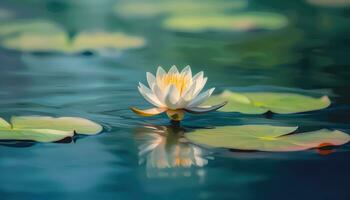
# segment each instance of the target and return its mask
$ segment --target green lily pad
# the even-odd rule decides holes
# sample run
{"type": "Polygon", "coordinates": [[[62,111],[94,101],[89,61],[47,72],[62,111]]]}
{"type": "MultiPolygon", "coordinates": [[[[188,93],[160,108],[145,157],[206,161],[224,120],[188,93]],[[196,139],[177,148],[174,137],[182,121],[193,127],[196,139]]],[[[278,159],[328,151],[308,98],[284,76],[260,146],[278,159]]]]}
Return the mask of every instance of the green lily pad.
{"type": "Polygon", "coordinates": [[[0,129],[11,129],[11,125],[5,120],[2,118],[0,118],[0,129]]]}
{"type": "Polygon", "coordinates": [[[137,48],[139,48],[145,45],[145,40],[142,38],[134,36],[129,36],[123,33],[109,33],[99,32],[97,33],[82,33],[78,35],[70,41],[65,33],[43,34],[26,33],[20,34],[16,36],[5,39],[1,44],[5,48],[23,51],[28,52],[41,52],[45,51],[52,52],[75,53],[82,52],[88,50],[94,50],[98,51],[103,49],[122,50],[137,48]]]}
{"type": "Polygon", "coordinates": [[[74,133],[69,131],[63,131],[48,129],[22,129],[16,130],[18,129],[12,129],[8,130],[0,129],[0,140],[15,140],[26,141],[47,142],[54,142],[62,140],[66,138],[71,137],[75,134],[74,133]]]}
{"type": "Polygon", "coordinates": [[[73,53],[77,53],[89,50],[90,51],[98,51],[106,49],[111,50],[119,51],[144,47],[146,43],[144,38],[136,36],[131,36],[121,32],[82,32],[71,38],[67,34],[64,29],[52,22],[34,20],[36,21],[29,21],[9,22],[4,24],[0,24],[0,35],[6,36],[0,41],[0,45],[5,48],[27,52],[54,52],[73,53]]]}
{"type": "Polygon", "coordinates": [[[7,36],[12,34],[25,33],[31,33],[42,34],[44,33],[49,35],[50,34],[54,34],[58,32],[61,33],[63,32],[63,29],[57,24],[50,21],[42,20],[18,20],[16,21],[11,21],[4,23],[0,23],[0,36],[7,36]]]}
{"type": "Polygon", "coordinates": [[[80,52],[84,50],[105,49],[125,50],[130,49],[139,48],[145,46],[146,42],[142,37],[135,36],[131,36],[120,32],[114,32],[110,33],[104,32],[82,32],[77,35],[74,39],[69,51],[76,52],[80,52]]]}
{"type": "Polygon", "coordinates": [[[229,103],[218,111],[225,112],[238,112],[246,114],[262,114],[270,111],[274,113],[283,114],[289,114],[296,113],[319,110],[328,107],[331,103],[328,97],[324,96],[320,98],[315,98],[299,94],[289,93],[267,92],[245,92],[239,93],[233,92],[226,90],[222,94],[214,95],[207,100],[203,105],[213,105],[218,102],[227,101],[229,103]]]}
{"type": "Polygon", "coordinates": [[[44,51],[53,52],[58,52],[62,51],[66,52],[68,48],[67,47],[66,35],[63,33],[44,34],[42,33],[27,33],[23,34],[19,34],[15,36],[8,38],[4,39],[1,43],[1,44],[4,48],[22,51],[27,52],[46,52],[44,51]]]}
{"type": "Polygon", "coordinates": [[[59,117],[59,118],[39,116],[22,116],[18,117],[12,117],[11,122],[13,127],[19,129],[51,129],[55,130],[75,132],[79,134],[89,135],[93,135],[98,133],[102,131],[102,126],[98,124],[87,119],[76,117],[59,117]]]}
{"type": "Polygon", "coordinates": [[[86,119],[74,117],[62,117],[58,118],[48,117],[27,116],[23,117],[12,117],[11,122],[12,126],[7,122],[4,119],[0,118],[0,140],[18,140],[25,141],[48,142],[52,142],[59,141],[66,138],[71,137],[76,133],[88,135],[96,134],[102,131],[102,126],[91,121],[86,119]]]}
{"type": "Polygon", "coordinates": [[[135,2],[131,1],[121,1],[117,3],[114,9],[115,13],[118,15],[126,17],[138,17],[142,18],[147,17],[154,17],[165,14],[172,15],[183,15],[197,13],[222,13],[231,10],[244,8],[248,4],[247,0],[194,0],[196,1],[180,0],[175,1],[167,0],[158,1],[150,0],[145,1],[139,1],[135,2]]]}
{"type": "Polygon", "coordinates": [[[226,126],[213,129],[200,129],[186,134],[186,138],[187,138],[194,143],[203,145],[241,150],[247,150],[270,151],[275,152],[298,151],[327,146],[335,146],[344,144],[350,141],[350,136],[343,132],[337,130],[333,131],[325,129],[310,132],[291,134],[289,134],[295,131],[298,127],[285,127],[266,125],[244,125],[240,126],[226,126]]]}
{"type": "Polygon", "coordinates": [[[246,31],[259,29],[270,30],[275,30],[284,27],[288,24],[288,20],[285,16],[278,14],[274,13],[262,12],[245,12],[241,14],[227,15],[186,16],[177,15],[172,16],[164,20],[163,25],[164,28],[177,31],[192,32],[219,31],[246,31]]]}
{"type": "Polygon", "coordinates": [[[27,141],[48,142],[53,142],[61,140],[68,137],[72,137],[74,135],[74,131],[54,130],[50,129],[34,128],[29,128],[25,129],[11,126],[9,123],[4,120],[5,119],[0,118],[0,140],[23,140],[27,141]]]}

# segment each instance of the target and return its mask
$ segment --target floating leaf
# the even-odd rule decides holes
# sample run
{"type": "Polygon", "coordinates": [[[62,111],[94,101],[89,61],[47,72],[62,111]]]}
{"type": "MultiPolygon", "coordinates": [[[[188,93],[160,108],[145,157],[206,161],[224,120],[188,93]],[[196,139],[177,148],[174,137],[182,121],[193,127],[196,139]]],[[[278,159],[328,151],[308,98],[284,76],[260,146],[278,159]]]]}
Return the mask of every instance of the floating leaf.
{"type": "Polygon", "coordinates": [[[123,33],[113,32],[115,33],[96,32],[92,33],[86,32],[82,32],[76,37],[75,38],[71,47],[73,52],[77,52],[85,50],[102,49],[130,49],[142,47],[146,44],[144,39],[140,37],[127,35],[123,33]]]}
{"type": "Polygon", "coordinates": [[[188,133],[186,136],[189,140],[195,143],[205,145],[212,147],[219,147],[243,150],[275,151],[299,151],[318,147],[342,145],[350,141],[350,136],[344,132],[338,131],[334,131],[323,129],[316,131],[302,133],[290,134],[295,131],[298,127],[285,127],[266,125],[243,125],[241,126],[226,126],[213,129],[201,129],[188,133]]]}
{"type": "Polygon", "coordinates": [[[235,9],[239,9],[244,8],[247,4],[247,0],[199,0],[195,1],[181,0],[174,1],[170,0],[166,1],[156,1],[149,0],[145,1],[139,1],[135,2],[129,1],[122,1],[117,3],[114,10],[116,14],[126,17],[153,17],[164,14],[174,15],[172,14],[180,15],[198,13],[222,13],[229,10],[235,9]]]}
{"type": "Polygon", "coordinates": [[[55,130],[75,132],[79,134],[92,135],[96,134],[102,131],[102,126],[98,124],[87,119],[76,117],[62,117],[56,118],[52,117],[34,116],[22,116],[18,117],[12,117],[11,120],[12,126],[17,129],[51,129],[55,130]]]}
{"type": "Polygon", "coordinates": [[[71,137],[75,134],[74,133],[70,131],[63,131],[48,129],[7,129],[9,130],[0,129],[0,140],[22,140],[26,141],[47,142],[53,142],[63,140],[64,138],[71,137]]]}
{"type": "Polygon", "coordinates": [[[208,105],[214,104],[218,102],[224,101],[228,101],[228,104],[219,110],[223,112],[238,112],[248,114],[262,114],[268,111],[281,114],[287,114],[303,112],[312,111],[323,109],[329,106],[331,102],[327,96],[324,96],[320,98],[315,98],[299,94],[289,93],[265,92],[245,92],[239,93],[233,92],[226,90],[221,94],[212,96],[208,101],[203,104],[208,105]]]}
{"type": "Polygon", "coordinates": [[[5,120],[2,118],[0,118],[0,129],[11,129],[11,125],[5,120]]]}
{"type": "Polygon", "coordinates": [[[5,121],[4,119],[0,118],[0,140],[22,140],[27,141],[48,142],[52,142],[59,141],[65,138],[73,136],[75,132],[80,134],[91,135],[96,134],[102,131],[102,127],[98,124],[86,119],[75,117],[62,117],[58,118],[48,117],[26,116],[24,117],[12,117],[11,121],[12,125],[5,121]]]}
{"type": "Polygon", "coordinates": [[[288,21],[286,17],[282,15],[274,13],[256,12],[250,12],[246,13],[231,15],[217,15],[199,16],[182,16],[180,15],[168,17],[163,23],[163,27],[167,29],[179,31],[190,32],[220,31],[246,31],[259,29],[272,30],[279,29],[287,25],[288,21]]]}
{"type": "Polygon", "coordinates": [[[102,49],[124,50],[129,49],[137,48],[141,47],[145,45],[145,40],[142,38],[134,36],[129,36],[125,34],[121,33],[109,33],[100,32],[96,33],[82,33],[73,38],[72,42],[69,42],[67,35],[65,33],[45,34],[39,33],[41,34],[26,33],[20,34],[16,36],[8,38],[3,41],[1,45],[5,47],[5,48],[31,52],[44,52],[42,51],[54,52],[75,53],[82,52],[88,50],[94,50],[98,51],[102,49]]]}
{"type": "Polygon", "coordinates": [[[67,33],[61,28],[54,23],[43,21],[31,21],[25,22],[19,21],[21,22],[11,22],[3,24],[0,24],[0,35],[5,35],[6,37],[1,41],[0,45],[6,48],[28,52],[53,52],[76,53],[86,51],[98,51],[106,49],[118,51],[143,47],[146,43],[143,37],[132,36],[119,32],[82,32],[71,38],[69,38],[67,33]]]}
{"type": "Polygon", "coordinates": [[[62,28],[58,25],[52,22],[44,20],[19,20],[17,21],[13,21],[4,23],[0,23],[0,35],[3,36],[14,34],[23,33],[31,33],[42,34],[46,33],[47,35],[52,34],[59,33],[63,32],[62,28]]]}
{"type": "Polygon", "coordinates": [[[15,36],[4,39],[1,43],[2,46],[8,49],[12,49],[17,50],[28,52],[58,52],[62,51],[64,52],[68,52],[68,46],[66,38],[66,35],[63,33],[58,33],[60,32],[56,33],[49,34],[39,33],[21,33],[15,36]]]}

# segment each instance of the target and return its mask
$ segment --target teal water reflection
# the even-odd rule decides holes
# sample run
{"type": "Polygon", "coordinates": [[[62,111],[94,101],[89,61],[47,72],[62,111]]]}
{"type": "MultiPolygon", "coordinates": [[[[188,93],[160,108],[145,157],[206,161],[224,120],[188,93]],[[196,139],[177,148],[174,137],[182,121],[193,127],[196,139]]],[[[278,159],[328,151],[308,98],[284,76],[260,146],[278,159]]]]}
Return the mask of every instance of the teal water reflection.
{"type": "MultiPolygon", "coordinates": [[[[93,120],[104,126],[104,131],[97,136],[75,138],[72,143],[0,143],[0,199],[185,199],[333,199],[346,200],[350,198],[348,189],[349,175],[349,144],[336,148],[331,154],[321,155],[315,150],[287,153],[245,152],[221,149],[209,149],[189,143],[181,136],[192,129],[227,125],[260,124],[299,126],[300,132],[324,128],[335,129],[350,133],[349,57],[349,6],[336,7],[316,6],[303,0],[293,1],[250,1],[242,8],[226,11],[228,15],[251,11],[278,13],[288,18],[288,26],[274,30],[252,29],[241,31],[209,31],[194,33],[164,29],[160,24],[168,15],[161,14],[150,18],[134,18],[124,17],[115,12],[116,0],[65,1],[57,0],[37,1],[1,0],[0,5],[0,25],[19,19],[43,19],[57,23],[73,38],[82,31],[117,31],[144,37],[148,44],[142,48],[119,51],[104,49],[100,51],[88,50],[73,53],[35,52],[0,47],[0,115],[8,120],[11,115],[79,116],[93,120]],[[314,112],[286,115],[244,115],[237,113],[210,113],[203,115],[187,115],[180,128],[171,127],[166,116],[145,118],[134,115],[127,107],[134,106],[145,108],[149,106],[136,91],[138,82],[145,82],[145,71],[155,72],[158,65],[168,68],[175,63],[180,68],[190,64],[194,72],[204,71],[209,77],[207,87],[216,87],[216,94],[228,88],[237,91],[281,91],[320,95],[328,94],[334,103],[329,108],[314,112]]],[[[0,41],[4,40],[5,36],[0,36],[0,41]]]]}

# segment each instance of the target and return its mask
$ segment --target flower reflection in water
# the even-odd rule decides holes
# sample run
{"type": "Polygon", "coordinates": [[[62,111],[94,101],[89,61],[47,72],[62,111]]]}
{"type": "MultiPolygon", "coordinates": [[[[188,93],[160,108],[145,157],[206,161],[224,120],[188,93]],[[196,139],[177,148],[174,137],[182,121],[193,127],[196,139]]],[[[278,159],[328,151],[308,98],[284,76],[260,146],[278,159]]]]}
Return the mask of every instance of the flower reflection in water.
{"type": "MultiPolygon", "coordinates": [[[[166,169],[173,169],[171,172],[173,175],[177,173],[176,169],[188,169],[192,166],[196,168],[205,166],[210,158],[207,152],[203,149],[191,143],[184,137],[185,129],[177,126],[155,126],[147,125],[137,130],[135,136],[139,144],[139,165],[145,164],[148,173],[155,169],[159,170],[162,169],[166,171],[157,174],[166,176],[167,174],[166,169]]],[[[184,176],[191,176],[191,171],[182,171],[184,176]]],[[[201,175],[202,171],[197,171],[197,175],[201,175]]]]}

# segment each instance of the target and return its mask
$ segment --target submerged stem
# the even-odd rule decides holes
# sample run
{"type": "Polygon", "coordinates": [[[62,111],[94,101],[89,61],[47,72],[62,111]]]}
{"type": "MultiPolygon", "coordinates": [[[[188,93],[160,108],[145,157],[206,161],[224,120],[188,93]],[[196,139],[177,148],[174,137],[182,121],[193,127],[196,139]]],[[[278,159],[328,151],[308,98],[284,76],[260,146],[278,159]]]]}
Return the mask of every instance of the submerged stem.
{"type": "Polygon", "coordinates": [[[175,128],[181,127],[180,126],[180,121],[172,120],[170,120],[171,125],[175,128]]]}

